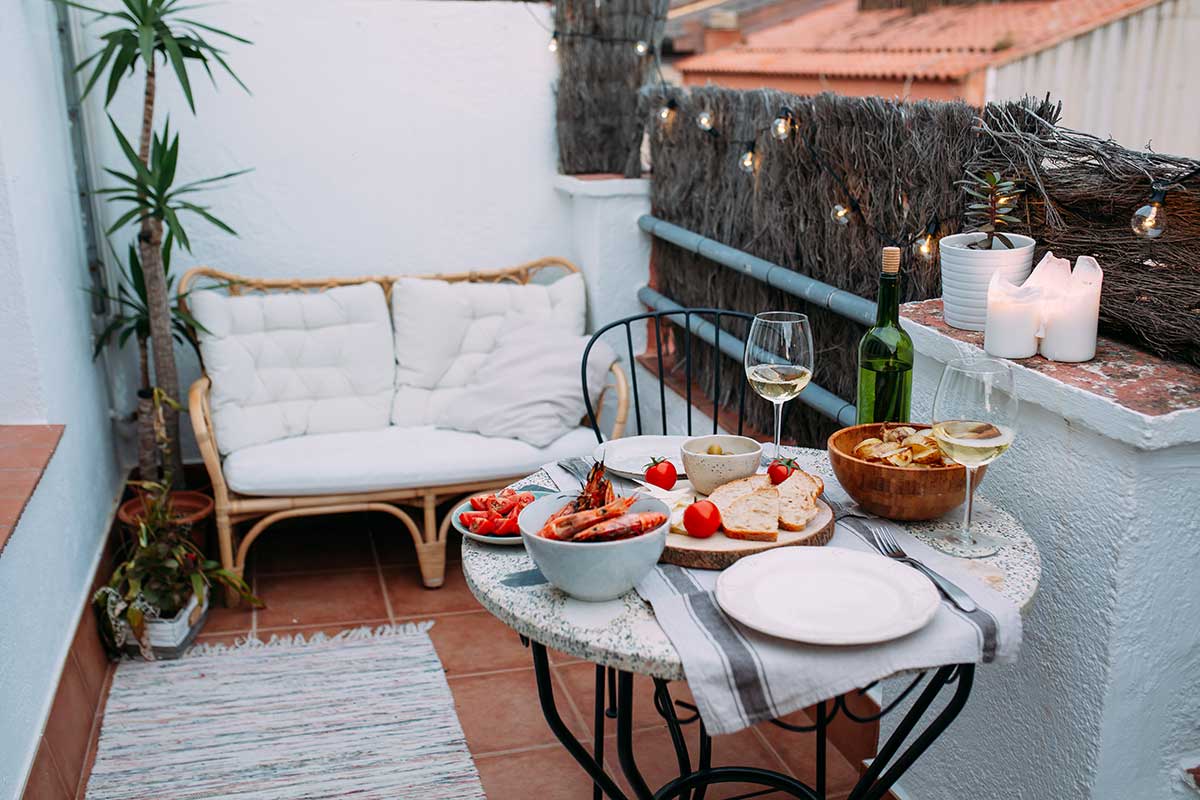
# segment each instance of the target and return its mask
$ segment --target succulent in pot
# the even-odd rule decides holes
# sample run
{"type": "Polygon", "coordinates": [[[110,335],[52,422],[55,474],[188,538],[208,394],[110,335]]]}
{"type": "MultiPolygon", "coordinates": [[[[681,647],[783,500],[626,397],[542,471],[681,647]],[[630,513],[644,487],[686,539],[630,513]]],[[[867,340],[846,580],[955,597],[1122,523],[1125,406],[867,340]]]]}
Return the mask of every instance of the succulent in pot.
{"type": "Polygon", "coordinates": [[[1021,220],[1013,213],[1023,189],[996,171],[980,175],[968,173],[971,179],[958,182],[969,199],[965,216],[967,227],[965,232],[944,237],[939,243],[945,321],[952,327],[983,331],[986,321],[987,288],[994,273],[999,272],[1010,282],[1021,283],[1031,272],[1035,239],[1006,230],[1021,220]]]}

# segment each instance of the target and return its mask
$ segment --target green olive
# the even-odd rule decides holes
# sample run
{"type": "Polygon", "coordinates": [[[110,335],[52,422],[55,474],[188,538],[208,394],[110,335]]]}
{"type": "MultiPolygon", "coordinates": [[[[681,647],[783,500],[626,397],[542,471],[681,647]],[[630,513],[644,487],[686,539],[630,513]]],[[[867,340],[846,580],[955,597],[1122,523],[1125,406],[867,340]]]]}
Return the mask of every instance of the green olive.
{"type": "Polygon", "coordinates": [[[720,445],[714,443],[707,448],[707,454],[712,455],[724,455],[724,452],[720,445]]]}

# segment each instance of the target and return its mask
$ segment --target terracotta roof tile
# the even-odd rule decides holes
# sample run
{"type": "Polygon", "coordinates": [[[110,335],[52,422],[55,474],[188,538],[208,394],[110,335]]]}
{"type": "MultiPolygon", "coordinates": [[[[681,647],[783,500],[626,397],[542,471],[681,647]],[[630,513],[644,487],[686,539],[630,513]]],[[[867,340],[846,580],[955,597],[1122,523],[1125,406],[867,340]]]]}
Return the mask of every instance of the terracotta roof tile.
{"type": "Polygon", "coordinates": [[[973,71],[1047,48],[1057,43],[1156,4],[1163,0],[1025,0],[1021,2],[944,6],[917,15],[905,10],[858,11],[858,0],[842,0],[787,22],[749,35],[746,44],[687,58],[676,65],[685,73],[746,73],[784,75],[948,79],[962,78],[973,71]]]}

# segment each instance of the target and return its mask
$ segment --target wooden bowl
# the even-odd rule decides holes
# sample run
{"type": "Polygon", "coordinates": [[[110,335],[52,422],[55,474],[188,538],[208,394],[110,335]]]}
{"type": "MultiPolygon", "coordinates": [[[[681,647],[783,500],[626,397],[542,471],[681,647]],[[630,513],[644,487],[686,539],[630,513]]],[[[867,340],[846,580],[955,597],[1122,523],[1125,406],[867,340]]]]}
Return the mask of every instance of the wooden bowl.
{"type": "MultiPolygon", "coordinates": [[[[830,435],[827,444],[828,454],[835,474],[842,487],[864,510],[888,519],[908,521],[934,519],[961,505],[964,501],[966,473],[961,465],[920,468],[897,467],[890,464],[866,461],[852,455],[854,449],[862,440],[873,437],[881,438],[882,423],[871,423],[844,428],[830,435]]],[[[976,487],[985,474],[986,466],[976,470],[976,487]]],[[[904,423],[918,430],[931,428],[927,424],[904,423]]]]}

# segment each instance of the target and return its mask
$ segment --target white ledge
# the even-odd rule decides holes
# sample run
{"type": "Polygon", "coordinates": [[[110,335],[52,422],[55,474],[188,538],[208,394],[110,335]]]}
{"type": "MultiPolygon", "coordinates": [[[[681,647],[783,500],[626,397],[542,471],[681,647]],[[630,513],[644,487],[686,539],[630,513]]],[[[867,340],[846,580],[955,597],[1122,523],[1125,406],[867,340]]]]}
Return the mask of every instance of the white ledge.
{"type": "Polygon", "coordinates": [[[650,180],[645,178],[599,177],[584,179],[569,175],[555,175],[554,184],[556,190],[572,196],[599,197],[609,197],[624,196],[645,197],[650,195],[650,180]]]}

